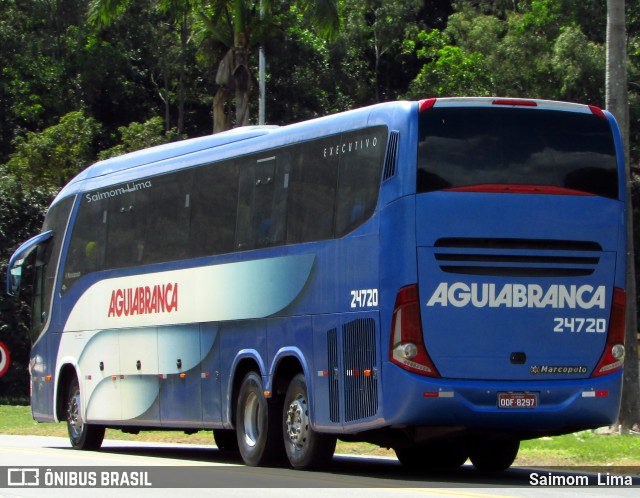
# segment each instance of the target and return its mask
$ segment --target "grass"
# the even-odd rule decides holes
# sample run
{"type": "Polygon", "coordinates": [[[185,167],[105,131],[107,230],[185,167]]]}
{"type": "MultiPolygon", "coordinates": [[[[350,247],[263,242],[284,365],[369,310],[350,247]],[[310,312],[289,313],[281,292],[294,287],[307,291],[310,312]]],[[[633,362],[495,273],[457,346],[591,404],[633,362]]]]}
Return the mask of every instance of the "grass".
{"type": "MultiPolygon", "coordinates": [[[[640,435],[601,435],[588,430],[573,434],[554,437],[548,437],[522,442],[519,454],[514,465],[521,466],[587,466],[640,467],[640,435]]],[[[16,435],[34,435],[68,437],[65,423],[51,424],[43,424],[33,421],[29,406],[16,406],[0,405],[0,433],[16,435]]],[[[213,444],[212,431],[202,431],[192,435],[186,435],[182,432],[154,431],[144,432],[138,435],[125,434],[120,431],[108,429],[106,435],[108,439],[181,443],[205,445],[213,444]]],[[[395,456],[393,450],[389,450],[365,443],[339,443],[336,452],[343,454],[395,456]]]]}

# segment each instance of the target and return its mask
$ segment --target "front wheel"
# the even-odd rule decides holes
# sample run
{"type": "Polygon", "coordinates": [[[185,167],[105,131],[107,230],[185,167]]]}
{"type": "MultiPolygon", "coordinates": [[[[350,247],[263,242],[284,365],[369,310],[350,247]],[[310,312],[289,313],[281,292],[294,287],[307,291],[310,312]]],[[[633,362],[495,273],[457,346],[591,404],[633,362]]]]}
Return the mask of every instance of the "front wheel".
{"type": "Polygon", "coordinates": [[[77,378],[75,378],[70,382],[68,394],[67,425],[68,432],[71,444],[74,449],[83,450],[95,450],[99,449],[103,441],[105,432],[105,428],[88,424],[85,422],[82,410],[80,390],[77,378]]]}
{"type": "Polygon", "coordinates": [[[312,429],[309,413],[309,406],[306,381],[304,375],[299,374],[294,377],[289,386],[285,398],[283,418],[283,429],[285,449],[290,463],[294,468],[303,468],[323,466],[328,464],[332,459],[336,444],[336,437],[332,435],[319,433],[312,429]]]}
{"type": "Polygon", "coordinates": [[[236,426],[238,449],[243,460],[247,465],[256,466],[276,464],[284,460],[284,451],[279,424],[282,405],[275,399],[270,401],[265,398],[261,376],[255,372],[249,372],[243,379],[238,396],[236,415],[236,426]]]}

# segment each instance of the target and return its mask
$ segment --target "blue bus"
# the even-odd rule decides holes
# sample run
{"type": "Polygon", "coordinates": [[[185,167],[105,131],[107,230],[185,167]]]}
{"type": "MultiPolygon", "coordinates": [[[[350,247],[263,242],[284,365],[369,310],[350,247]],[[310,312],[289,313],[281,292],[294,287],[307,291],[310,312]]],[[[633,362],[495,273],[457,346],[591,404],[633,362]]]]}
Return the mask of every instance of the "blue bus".
{"type": "Polygon", "coordinates": [[[616,420],[620,401],[624,348],[626,220],[625,181],[620,133],[611,114],[593,106],[541,100],[486,98],[442,98],[380,104],[288,126],[247,127],[131,153],[92,165],[73,179],[54,199],[40,233],[15,251],[8,268],[8,293],[17,294],[26,268],[33,276],[33,317],[30,368],[33,418],[41,422],[66,421],[73,448],[99,449],[107,427],[134,433],[153,428],[193,432],[210,429],[220,450],[237,451],[248,465],[286,463],[300,469],[329,463],[337,441],[365,441],[394,449],[402,464],[420,469],[461,466],[468,459],[479,469],[504,470],[513,463],[522,440],[608,425],[616,420]]]}

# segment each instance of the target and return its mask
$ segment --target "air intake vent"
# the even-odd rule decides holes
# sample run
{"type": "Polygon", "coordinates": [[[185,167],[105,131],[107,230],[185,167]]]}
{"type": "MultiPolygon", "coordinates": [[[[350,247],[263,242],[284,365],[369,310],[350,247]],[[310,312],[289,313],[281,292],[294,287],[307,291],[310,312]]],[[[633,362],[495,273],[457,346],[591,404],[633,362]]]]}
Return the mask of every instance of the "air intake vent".
{"type": "Polygon", "coordinates": [[[602,248],[598,243],[589,241],[572,241],[529,239],[486,239],[464,238],[442,238],[435,243],[435,258],[443,272],[459,274],[524,277],[569,277],[587,276],[593,274],[600,260],[602,248]]]}
{"type": "Polygon", "coordinates": [[[328,350],[329,386],[329,404],[330,418],[331,422],[337,423],[340,421],[339,384],[338,374],[339,370],[338,363],[338,350],[337,329],[333,328],[327,332],[328,350]]]}
{"type": "Polygon", "coordinates": [[[399,131],[391,131],[390,134],[388,147],[384,168],[383,181],[387,180],[396,175],[397,154],[399,135],[399,131]]]}
{"type": "Polygon", "coordinates": [[[359,319],[343,325],[344,377],[345,422],[349,422],[373,416],[378,412],[378,397],[375,332],[375,321],[371,319],[359,319]]]}

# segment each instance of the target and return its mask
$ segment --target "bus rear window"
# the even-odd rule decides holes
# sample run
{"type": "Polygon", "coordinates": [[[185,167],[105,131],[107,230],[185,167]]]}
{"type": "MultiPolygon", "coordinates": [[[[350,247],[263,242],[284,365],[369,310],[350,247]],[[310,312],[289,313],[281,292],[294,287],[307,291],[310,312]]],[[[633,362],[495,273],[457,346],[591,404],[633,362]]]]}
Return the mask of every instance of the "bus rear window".
{"type": "Polygon", "coordinates": [[[418,192],[487,185],[531,185],[561,188],[611,198],[618,199],[618,183],[614,141],[608,121],[592,114],[550,110],[472,107],[436,107],[420,113],[417,185],[418,192]]]}

